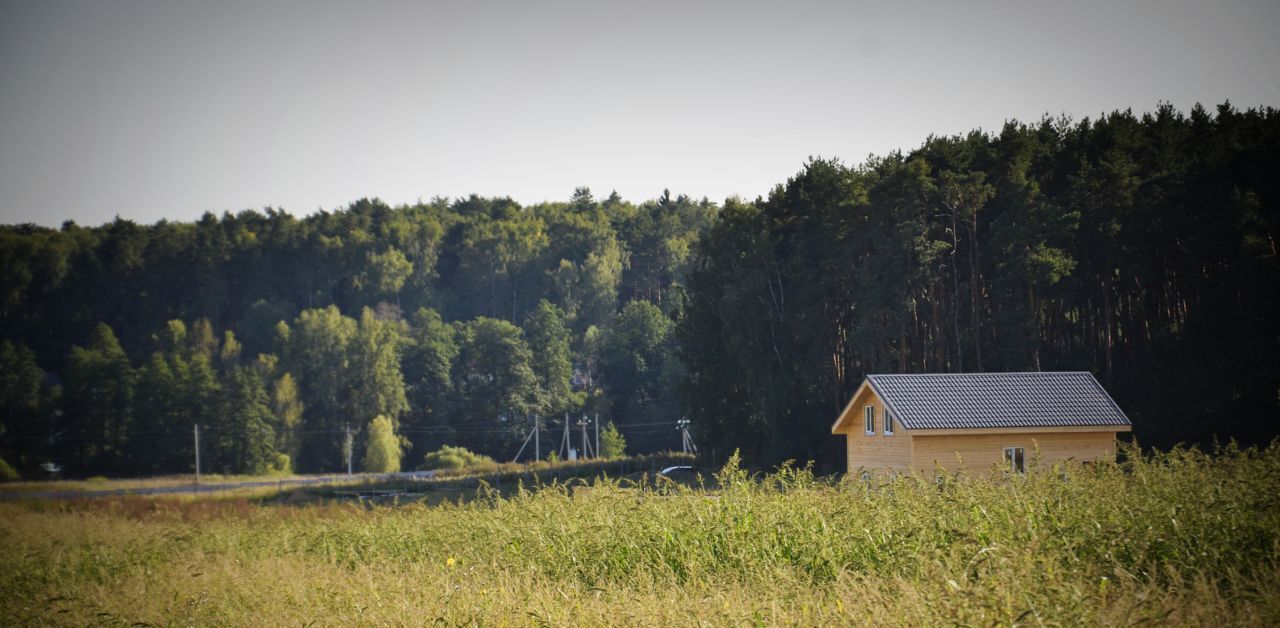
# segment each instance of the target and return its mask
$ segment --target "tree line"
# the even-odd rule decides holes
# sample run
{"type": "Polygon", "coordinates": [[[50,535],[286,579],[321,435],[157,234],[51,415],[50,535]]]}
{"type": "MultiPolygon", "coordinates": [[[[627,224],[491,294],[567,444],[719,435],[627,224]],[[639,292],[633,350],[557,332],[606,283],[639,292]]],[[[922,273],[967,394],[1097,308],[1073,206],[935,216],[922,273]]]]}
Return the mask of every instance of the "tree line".
{"type": "Polygon", "coordinates": [[[0,228],[0,339],[0,371],[5,372],[0,456],[29,472],[51,459],[73,474],[186,472],[193,466],[193,424],[201,425],[206,469],[241,472],[337,470],[343,465],[348,429],[363,443],[375,418],[389,421],[411,464],[445,443],[503,458],[513,455],[537,415],[551,431],[585,414],[613,421],[635,450],[645,451],[675,447],[681,373],[672,342],[672,303],[693,243],[719,211],[715,203],[670,194],[636,205],[612,195],[600,201],[583,187],[568,202],[521,206],[508,199],[473,197],[392,208],[374,199],[299,219],[275,209],[206,216],[194,223],[139,225],[120,218],[95,229],[67,223],[57,230],[22,224],[0,228]]]}
{"type": "Polygon", "coordinates": [[[688,413],[701,421],[701,437],[721,456],[738,448],[752,460],[817,459],[837,468],[844,444],[828,434],[830,424],[866,373],[1058,370],[1092,370],[1131,418],[1139,443],[1161,447],[1183,442],[1209,444],[1214,438],[1263,443],[1280,433],[1280,269],[1276,242],[1280,232],[1280,118],[1274,108],[1240,111],[1225,103],[1213,112],[1198,106],[1185,115],[1167,104],[1143,116],[1124,111],[1076,122],[1049,118],[1031,124],[1008,122],[997,132],[930,138],[916,150],[876,157],[852,168],[830,160],[811,160],[797,175],[753,203],[729,200],[695,249],[677,332],[679,353],[687,370],[688,413]]]}
{"type": "Polygon", "coordinates": [[[633,448],[644,451],[677,446],[674,419],[687,415],[708,456],[721,459],[736,448],[753,464],[812,459],[831,471],[843,464],[843,445],[826,430],[867,372],[1093,370],[1133,420],[1139,442],[1159,446],[1232,437],[1255,443],[1276,436],[1280,405],[1277,176],[1280,129],[1274,108],[1239,110],[1228,104],[1182,113],[1167,105],[1142,115],[1124,111],[1078,121],[1055,117],[957,136],[931,137],[914,150],[870,158],[857,166],[818,158],[762,198],[717,203],[669,194],[638,204],[577,189],[568,201],[524,206],[505,198],[440,199],[393,208],[373,199],[299,219],[275,208],[143,226],[120,218],[99,227],[0,226],[0,399],[4,409],[0,456],[25,470],[52,459],[79,473],[188,471],[190,424],[208,425],[211,461],[229,471],[337,469],[348,427],[364,435],[378,416],[389,422],[411,465],[440,444],[461,445],[498,458],[513,454],[529,428],[528,416],[601,415],[615,421],[633,448]]]}

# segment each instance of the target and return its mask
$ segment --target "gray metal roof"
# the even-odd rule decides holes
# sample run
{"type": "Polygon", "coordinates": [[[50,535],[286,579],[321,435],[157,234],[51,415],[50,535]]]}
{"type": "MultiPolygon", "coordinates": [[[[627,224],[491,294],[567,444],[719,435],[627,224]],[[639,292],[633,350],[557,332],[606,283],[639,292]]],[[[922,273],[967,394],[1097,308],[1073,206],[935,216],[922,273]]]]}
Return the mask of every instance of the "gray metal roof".
{"type": "Polygon", "coordinates": [[[869,384],[905,429],[1101,426],[1127,426],[1131,422],[1089,372],[1027,372],[1023,373],[903,374],[868,375],[869,384]]]}

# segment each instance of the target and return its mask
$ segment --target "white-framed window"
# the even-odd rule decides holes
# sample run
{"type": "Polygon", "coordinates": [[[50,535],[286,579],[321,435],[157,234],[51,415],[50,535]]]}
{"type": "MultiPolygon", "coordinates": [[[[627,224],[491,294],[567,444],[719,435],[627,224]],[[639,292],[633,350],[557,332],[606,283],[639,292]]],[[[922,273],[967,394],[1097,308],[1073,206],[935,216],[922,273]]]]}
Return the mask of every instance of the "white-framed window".
{"type": "Polygon", "coordinates": [[[1016,473],[1025,473],[1025,448],[1021,447],[1006,447],[1004,450],[1004,457],[1010,471],[1016,473]]]}
{"type": "Polygon", "coordinates": [[[883,413],[884,435],[891,436],[894,434],[895,426],[894,418],[887,408],[883,413]]]}
{"type": "Polygon", "coordinates": [[[864,419],[865,433],[868,435],[875,435],[875,407],[872,405],[866,405],[864,408],[864,419]]]}

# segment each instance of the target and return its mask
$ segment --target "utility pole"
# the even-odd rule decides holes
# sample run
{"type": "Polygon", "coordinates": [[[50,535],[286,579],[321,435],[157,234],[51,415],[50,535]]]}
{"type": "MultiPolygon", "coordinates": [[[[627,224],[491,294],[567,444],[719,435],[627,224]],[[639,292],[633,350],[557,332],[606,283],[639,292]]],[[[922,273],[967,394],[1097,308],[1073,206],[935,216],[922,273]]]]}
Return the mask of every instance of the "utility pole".
{"type": "Polygon", "coordinates": [[[594,416],[595,422],[595,453],[596,457],[600,457],[599,428],[599,417],[597,412],[594,416]]]}
{"type": "Polygon", "coordinates": [[[533,440],[535,444],[535,460],[539,459],[540,455],[538,439],[539,425],[539,418],[536,414],[533,418],[533,429],[522,444],[515,457],[512,462],[519,462],[519,458],[531,440],[533,440]]]}
{"type": "Polygon", "coordinates": [[[345,436],[344,451],[348,476],[352,476],[352,460],[353,446],[352,435],[349,424],[344,425],[345,431],[345,436]]]}
{"type": "Polygon", "coordinates": [[[570,440],[569,425],[570,421],[568,413],[566,411],[564,419],[564,428],[561,451],[562,453],[561,460],[568,460],[570,447],[570,440]]]}
{"type": "Polygon", "coordinates": [[[195,483],[198,487],[200,483],[200,457],[199,434],[199,428],[198,424],[193,424],[194,438],[195,464],[195,483]]]}
{"type": "Polygon", "coordinates": [[[534,433],[535,455],[535,461],[540,461],[540,416],[536,414],[534,416],[534,433]]]}
{"type": "Polygon", "coordinates": [[[681,432],[682,440],[682,451],[685,453],[696,453],[697,451],[692,439],[689,433],[688,428],[691,422],[686,418],[682,418],[677,421],[677,429],[681,432]]]}
{"type": "Polygon", "coordinates": [[[589,441],[588,440],[586,428],[588,424],[588,418],[584,415],[577,423],[581,429],[582,447],[582,458],[590,457],[589,441]]]}

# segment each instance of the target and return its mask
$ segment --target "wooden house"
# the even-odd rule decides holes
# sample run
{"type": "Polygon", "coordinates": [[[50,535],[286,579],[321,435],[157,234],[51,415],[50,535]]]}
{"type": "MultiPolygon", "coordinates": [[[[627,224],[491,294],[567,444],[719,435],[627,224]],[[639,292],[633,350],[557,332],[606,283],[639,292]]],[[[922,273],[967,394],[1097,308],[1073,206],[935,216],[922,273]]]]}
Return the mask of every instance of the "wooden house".
{"type": "Polygon", "coordinates": [[[1026,373],[901,374],[868,375],[834,423],[831,432],[847,436],[848,471],[931,472],[935,469],[983,471],[998,467],[1022,473],[1038,453],[1040,464],[1049,465],[1061,460],[1093,461],[1113,459],[1117,433],[1131,431],[1131,422],[1089,372],[1030,372],[1026,373]]]}

